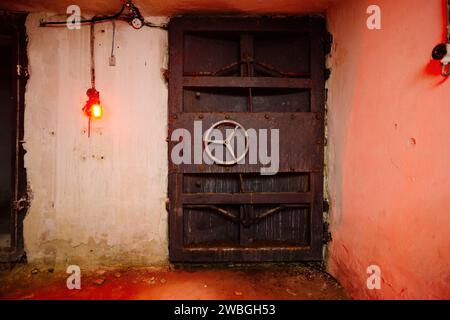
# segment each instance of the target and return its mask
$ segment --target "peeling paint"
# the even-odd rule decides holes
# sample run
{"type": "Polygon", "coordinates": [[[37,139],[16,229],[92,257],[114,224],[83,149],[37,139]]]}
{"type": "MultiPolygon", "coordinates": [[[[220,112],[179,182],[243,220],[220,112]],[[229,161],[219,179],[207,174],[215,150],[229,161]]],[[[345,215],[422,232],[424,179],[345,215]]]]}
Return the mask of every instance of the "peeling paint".
{"type": "Polygon", "coordinates": [[[158,266],[163,266],[168,264],[165,249],[158,240],[146,241],[148,240],[135,241],[132,246],[128,245],[108,245],[106,237],[98,242],[92,237],[90,237],[86,243],[75,243],[69,240],[58,240],[44,241],[40,242],[39,248],[33,257],[33,264],[50,266],[61,265],[80,265],[84,267],[120,265],[131,266],[145,266],[149,265],[158,266]]]}

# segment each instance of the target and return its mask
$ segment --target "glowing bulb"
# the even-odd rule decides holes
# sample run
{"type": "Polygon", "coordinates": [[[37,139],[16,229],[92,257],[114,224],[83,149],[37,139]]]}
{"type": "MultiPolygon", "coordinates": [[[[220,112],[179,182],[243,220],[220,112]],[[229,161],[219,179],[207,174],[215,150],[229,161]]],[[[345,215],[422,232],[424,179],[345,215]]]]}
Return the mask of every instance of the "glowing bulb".
{"type": "Polygon", "coordinates": [[[96,119],[100,119],[103,115],[103,113],[102,106],[98,104],[93,104],[95,105],[92,105],[91,113],[92,117],[96,119]]]}

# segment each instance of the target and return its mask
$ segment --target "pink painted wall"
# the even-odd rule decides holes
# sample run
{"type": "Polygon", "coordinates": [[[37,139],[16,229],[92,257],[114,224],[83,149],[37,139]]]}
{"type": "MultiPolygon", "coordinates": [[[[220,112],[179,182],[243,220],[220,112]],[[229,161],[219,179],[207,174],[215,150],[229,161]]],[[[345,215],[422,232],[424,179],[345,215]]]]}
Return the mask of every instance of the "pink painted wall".
{"type": "Polygon", "coordinates": [[[333,240],[329,247],[329,268],[354,298],[387,299],[415,299],[450,298],[450,80],[442,81],[439,64],[430,61],[432,48],[444,39],[444,0],[349,0],[340,2],[327,12],[329,29],[334,36],[333,52],[329,62],[333,73],[329,82],[329,113],[328,190],[331,202],[331,228],[333,240]],[[382,12],[382,30],[371,31],[366,27],[367,7],[372,4],[380,5],[382,12]],[[373,264],[380,266],[382,273],[382,290],[367,290],[367,267],[373,264]]]}

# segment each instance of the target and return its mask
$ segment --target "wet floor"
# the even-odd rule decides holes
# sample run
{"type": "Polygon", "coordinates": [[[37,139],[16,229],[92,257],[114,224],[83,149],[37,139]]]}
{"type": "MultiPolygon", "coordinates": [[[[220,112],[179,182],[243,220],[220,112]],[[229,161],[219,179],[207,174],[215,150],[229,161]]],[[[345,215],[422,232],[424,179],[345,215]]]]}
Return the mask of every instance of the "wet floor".
{"type": "Polygon", "coordinates": [[[50,269],[33,267],[29,265],[17,265],[11,268],[4,268],[0,273],[0,299],[135,299],[161,299],[216,300],[229,299],[233,300],[280,299],[287,300],[348,299],[343,289],[331,276],[315,267],[307,266],[276,266],[206,267],[120,268],[90,268],[86,270],[81,269],[81,290],[69,290],[66,283],[69,276],[63,268],[50,269]]]}

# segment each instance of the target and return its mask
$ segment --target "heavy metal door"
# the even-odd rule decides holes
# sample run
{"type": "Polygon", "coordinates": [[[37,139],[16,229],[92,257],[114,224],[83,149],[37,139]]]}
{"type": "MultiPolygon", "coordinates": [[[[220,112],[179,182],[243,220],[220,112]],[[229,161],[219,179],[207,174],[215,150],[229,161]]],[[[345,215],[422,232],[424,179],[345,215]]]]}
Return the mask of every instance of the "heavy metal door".
{"type": "MultiPolygon", "coordinates": [[[[325,24],[321,18],[191,18],[172,18],[169,31],[169,198],[170,258],[172,262],[287,261],[322,260],[323,227],[322,223],[323,205],[324,88],[325,24]],[[263,164],[251,162],[247,152],[239,163],[173,161],[174,154],[183,146],[181,153],[191,153],[183,159],[195,159],[195,136],[200,124],[201,129],[200,144],[201,151],[209,146],[205,132],[212,128],[224,126],[251,128],[256,131],[279,129],[279,158],[278,173],[274,175],[261,175],[263,164]],[[187,133],[177,138],[175,132],[181,128],[187,133]]],[[[268,137],[269,154],[276,152],[268,137]]]]}

